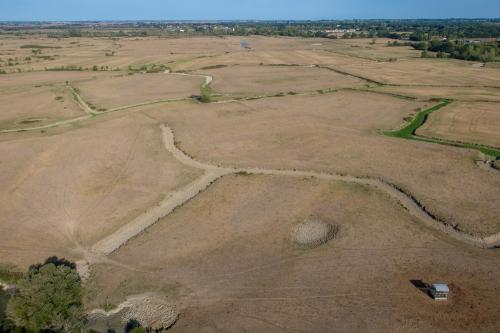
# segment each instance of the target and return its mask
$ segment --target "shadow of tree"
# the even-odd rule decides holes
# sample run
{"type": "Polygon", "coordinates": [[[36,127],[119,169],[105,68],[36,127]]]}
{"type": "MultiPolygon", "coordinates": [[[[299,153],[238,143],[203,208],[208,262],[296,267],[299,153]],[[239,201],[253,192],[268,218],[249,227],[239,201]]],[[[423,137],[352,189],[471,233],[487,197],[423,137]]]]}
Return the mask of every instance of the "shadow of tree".
{"type": "Polygon", "coordinates": [[[147,332],[147,330],[141,326],[141,325],[138,320],[132,319],[130,320],[129,320],[125,327],[125,333],[138,333],[147,332]]]}
{"type": "Polygon", "coordinates": [[[30,271],[39,269],[43,266],[49,264],[53,264],[57,267],[61,266],[65,266],[72,269],[76,269],[76,264],[64,258],[59,258],[56,256],[52,256],[48,258],[47,258],[44,263],[40,263],[32,265],[29,268],[30,271]]]}

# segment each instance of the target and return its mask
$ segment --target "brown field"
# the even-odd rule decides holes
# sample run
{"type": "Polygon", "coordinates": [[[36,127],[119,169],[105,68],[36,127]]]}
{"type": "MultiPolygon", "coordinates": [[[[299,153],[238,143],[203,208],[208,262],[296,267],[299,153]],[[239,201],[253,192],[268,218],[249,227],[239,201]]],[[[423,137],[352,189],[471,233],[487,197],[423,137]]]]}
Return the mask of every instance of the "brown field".
{"type": "Polygon", "coordinates": [[[161,73],[155,74],[144,74],[128,75],[117,77],[105,77],[90,81],[82,82],[74,85],[79,89],[84,100],[94,105],[96,109],[109,109],[134,104],[159,100],[186,98],[192,95],[199,94],[201,85],[205,79],[204,77],[193,77],[161,73]]]}
{"type": "Polygon", "coordinates": [[[199,172],[182,166],[164,150],[156,123],[143,115],[138,114],[130,117],[121,117],[97,124],[90,122],[84,127],[69,131],[33,135],[17,140],[12,136],[0,142],[1,165],[2,171],[0,178],[2,200],[0,206],[2,213],[0,219],[0,256],[3,262],[11,262],[24,266],[41,260],[52,254],[77,258],[82,258],[81,250],[157,203],[167,192],[190,181],[199,172]]]}
{"type": "Polygon", "coordinates": [[[55,254],[90,268],[90,278],[85,281],[87,309],[123,302],[128,296],[153,292],[177,307],[180,315],[173,332],[328,332],[496,332],[500,330],[498,293],[500,277],[499,261],[500,231],[500,162],[477,163],[482,157],[479,151],[384,136],[382,132],[400,128],[421,111],[438,103],[435,99],[453,99],[452,104],[433,113],[417,134],[500,146],[498,107],[500,80],[500,67],[447,59],[419,59],[419,53],[407,47],[387,47],[387,39],[332,40],[327,39],[244,37],[250,49],[240,48],[240,37],[145,38],[47,38],[34,35],[0,37],[0,69],[10,73],[0,75],[0,131],[0,152],[0,264],[11,263],[22,269],[55,254]],[[337,232],[328,243],[314,248],[295,245],[289,236],[305,218],[319,219],[337,232]],[[452,296],[448,302],[436,303],[409,281],[449,282],[452,296]],[[183,73],[128,74],[141,66],[154,64],[183,73]],[[211,89],[217,94],[200,103],[192,98],[212,76],[211,89]],[[29,45],[54,46],[33,54],[29,45]]]}
{"type": "Polygon", "coordinates": [[[500,89],[496,88],[476,87],[438,87],[416,86],[383,86],[376,89],[378,91],[408,96],[420,99],[434,99],[438,98],[447,99],[451,99],[461,101],[480,102],[485,101],[500,102],[500,89]]]}
{"type": "Polygon", "coordinates": [[[500,105],[493,103],[455,103],[430,115],[426,123],[422,127],[418,129],[417,134],[433,137],[448,139],[465,142],[470,142],[493,146],[500,147],[500,138],[499,134],[500,124],[500,105]]]}
{"type": "Polygon", "coordinates": [[[209,70],[214,79],[212,86],[217,92],[236,95],[255,94],[270,94],[282,92],[300,92],[315,91],[319,89],[327,89],[364,86],[365,82],[361,80],[336,73],[327,69],[292,66],[231,66],[224,68],[209,70]]]}
{"type": "Polygon", "coordinates": [[[404,59],[419,58],[421,52],[416,50],[408,46],[390,47],[386,46],[388,42],[392,42],[392,40],[385,38],[379,38],[375,39],[340,39],[325,45],[331,45],[329,50],[338,54],[342,54],[357,58],[381,61],[387,61],[391,59],[404,59]]]}
{"type": "Polygon", "coordinates": [[[2,106],[2,112],[0,112],[0,129],[27,127],[35,125],[43,125],[60,120],[77,117],[84,114],[73,100],[71,94],[64,85],[59,85],[50,87],[21,87],[18,90],[0,94],[0,103],[2,106]]]}
{"type": "Polygon", "coordinates": [[[412,60],[401,60],[393,62],[376,62],[370,61],[358,62],[354,62],[344,65],[342,69],[347,72],[362,76],[378,81],[389,84],[402,85],[429,85],[437,87],[444,86],[483,86],[500,87],[500,69],[487,67],[474,67],[472,63],[464,61],[449,59],[414,59],[412,60]]]}
{"type": "Polygon", "coordinates": [[[464,247],[424,227],[410,218],[402,208],[383,194],[369,188],[342,183],[290,178],[251,176],[232,176],[222,180],[174,214],[164,219],[111,257],[119,263],[131,264],[136,270],[128,270],[116,266],[96,265],[96,288],[99,292],[91,304],[96,305],[105,300],[117,304],[126,293],[153,290],[181,305],[181,318],[171,331],[176,332],[258,331],[263,332],[327,332],[332,328],[344,332],[422,332],[427,330],[461,332],[494,331],[500,328],[497,303],[500,272],[497,267],[498,253],[464,247]],[[327,244],[315,249],[300,249],[290,242],[289,235],[294,225],[311,215],[315,216],[340,226],[337,236],[327,244]],[[453,297],[449,302],[437,304],[410,283],[412,279],[431,281],[443,279],[450,283],[453,297]]]}
{"type": "Polygon", "coordinates": [[[41,126],[60,121],[77,117],[84,115],[84,111],[79,108],[65,82],[75,82],[93,79],[102,75],[101,73],[76,72],[32,72],[30,73],[25,73],[2,75],[2,80],[0,80],[0,103],[2,106],[0,113],[0,129],[19,128],[23,128],[37,126],[41,126]]]}
{"type": "Polygon", "coordinates": [[[324,171],[385,179],[409,191],[434,213],[467,232],[487,235],[500,232],[500,225],[497,217],[500,211],[496,201],[490,199],[497,195],[500,188],[500,179],[495,175],[486,173],[473,163],[478,157],[478,152],[431,144],[383,137],[379,131],[398,127],[406,117],[427,105],[377,94],[353,92],[341,92],[321,96],[292,96],[218,105],[176,107],[167,112],[162,109],[148,113],[163,120],[173,128],[182,148],[197,159],[239,167],[259,167],[271,169],[290,169],[324,171]],[[469,175],[464,180],[463,174],[469,175]]]}

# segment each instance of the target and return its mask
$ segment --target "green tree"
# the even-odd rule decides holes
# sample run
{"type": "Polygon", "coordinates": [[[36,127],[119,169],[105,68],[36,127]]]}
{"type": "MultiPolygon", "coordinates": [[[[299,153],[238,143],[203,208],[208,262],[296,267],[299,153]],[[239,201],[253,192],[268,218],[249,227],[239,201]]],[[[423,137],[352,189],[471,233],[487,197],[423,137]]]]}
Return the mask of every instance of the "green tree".
{"type": "Polygon", "coordinates": [[[80,278],[73,265],[68,265],[66,261],[57,262],[49,261],[42,265],[32,266],[26,274],[19,280],[17,285],[18,291],[9,301],[7,308],[7,316],[18,326],[36,332],[43,330],[49,330],[66,333],[84,332],[84,315],[82,307],[82,290],[80,278]]]}

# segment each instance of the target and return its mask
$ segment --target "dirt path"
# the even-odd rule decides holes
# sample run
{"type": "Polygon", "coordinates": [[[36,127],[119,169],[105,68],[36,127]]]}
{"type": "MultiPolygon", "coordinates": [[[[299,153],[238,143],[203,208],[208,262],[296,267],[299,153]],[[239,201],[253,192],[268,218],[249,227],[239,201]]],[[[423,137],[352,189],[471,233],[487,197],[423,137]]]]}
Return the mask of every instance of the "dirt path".
{"type": "MultiPolygon", "coordinates": [[[[312,171],[276,170],[253,168],[243,168],[221,167],[197,161],[188,156],[175,145],[174,135],[171,129],[166,126],[162,126],[163,139],[165,147],[175,158],[185,165],[204,170],[204,175],[183,188],[170,192],[158,205],[141,215],[112,234],[99,241],[91,247],[91,252],[97,255],[107,255],[112,253],[132,238],[138,235],[162,218],[168,215],[207,188],[218,179],[226,175],[242,172],[252,174],[270,175],[296,177],[311,177],[324,180],[343,181],[373,187],[385,192],[400,203],[410,214],[429,226],[446,233],[457,239],[479,247],[490,248],[500,246],[500,233],[483,238],[473,236],[459,231],[432,216],[418,200],[397,187],[383,180],[370,178],[359,178],[354,176],[322,173],[312,171]]],[[[93,111],[74,88],[70,86],[69,88],[77,103],[87,115],[42,126],[35,127],[1,130],[0,133],[6,133],[45,129],[88,119],[94,116],[151,104],[184,100],[184,99],[161,100],[124,106],[105,111],[93,111]]],[[[164,72],[168,75],[197,76],[205,78],[204,86],[212,84],[213,76],[198,74],[164,72]]],[[[491,165],[477,165],[493,172],[497,171],[491,165]]]]}
{"type": "MultiPolygon", "coordinates": [[[[13,133],[18,132],[42,130],[69,124],[81,121],[86,120],[92,117],[125,110],[154,104],[178,102],[179,101],[189,100],[190,97],[171,99],[163,99],[138,103],[114,108],[104,111],[100,111],[94,110],[85,102],[76,89],[71,86],[67,87],[74,98],[75,102],[87,115],[60,121],[44,125],[29,127],[0,130],[0,133],[13,133]]],[[[210,85],[213,80],[212,76],[198,74],[180,73],[164,73],[170,75],[177,75],[199,77],[203,77],[205,80],[203,84],[205,86],[210,85]]]]}
{"type": "Polygon", "coordinates": [[[500,233],[484,238],[475,237],[456,230],[451,226],[434,218],[415,198],[393,185],[382,180],[370,178],[359,178],[354,176],[323,173],[311,171],[277,170],[254,168],[243,168],[221,167],[195,160],[183,152],[175,145],[174,134],[170,128],[164,125],[161,128],[165,148],[179,161],[188,166],[204,170],[205,174],[190,184],[178,190],[173,191],[165,197],[159,205],[153,208],[97,243],[91,248],[92,252],[103,255],[107,255],[112,253],[132,238],[140,234],[146,229],[184,204],[206,189],[214,182],[225,175],[241,173],[295,177],[310,177],[330,181],[340,181],[373,187],[386,193],[401,204],[410,214],[430,227],[445,233],[461,241],[483,248],[490,248],[500,244],[500,233]]]}
{"type": "Polygon", "coordinates": [[[486,171],[498,174],[500,174],[500,169],[498,169],[493,165],[493,161],[491,160],[485,160],[487,161],[481,160],[479,160],[475,162],[480,168],[486,171]]]}
{"type": "Polygon", "coordinates": [[[78,106],[87,114],[91,116],[96,114],[100,112],[98,112],[93,110],[82,98],[78,92],[75,88],[68,84],[67,86],[70,92],[78,106]]]}

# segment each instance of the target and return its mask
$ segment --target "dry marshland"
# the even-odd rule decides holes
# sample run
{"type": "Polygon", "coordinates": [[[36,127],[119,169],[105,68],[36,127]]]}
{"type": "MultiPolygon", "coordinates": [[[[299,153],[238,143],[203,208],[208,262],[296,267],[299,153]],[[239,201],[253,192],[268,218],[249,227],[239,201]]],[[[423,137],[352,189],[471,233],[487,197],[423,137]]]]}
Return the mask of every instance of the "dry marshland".
{"type": "Polygon", "coordinates": [[[90,296],[85,303],[89,310],[109,302],[120,304],[133,295],[151,293],[175,305],[180,317],[172,331],[326,331],[334,327],[341,331],[406,331],[495,332],[500,328],[498,298],[500,276],[498,251],[469,244],[500,245],[500,173],[478,167],[479,151],[385,136],[382,132],[400,128],[422,111],[436,104],[436,97],[453,99],[450,105],[432,113],[417,134],[468,142],[499,146],[498,111],[499,68],[455,60],[420,59],[407,47],[386,47],[387,41],[246,37],[249,49],[240,48],[240,38],[67,38],[59,40],[31,36],[24,38],[4,37],[0,43],[0,69],[10,72],[0,76],[0,176],[0,262],[13,263],[22,269],[53,254],[86,263],[92,272],[86,284],[90,296]],[[322,220],[319,231],[328,233],[319,247],[299,246],[289,238],[308,219],[322,220]],[[452,296],[448,303],[437,304],[410,283],[411,279],[450,282],[452,296]],[[141,67],[154,65],[180,73],[139,73],[141,67]],[[25,45],[44,45],[41,55],[25,45]],[[209,94],[204,104],[189,96],[209,94]]]}
{"type": "Polygon", "coordinates": [[[417,132],[417,134],[426,136],[450,139],[458,141],[470,142],[493,146],[500,147],[500,138],[499,134],[500,122],[500,105],[496,103],[456,103],[452,105],[432,114],[424,125],[417,132]]]}
{"type": "Polygon", "coordinates": [[[98,110],[103,110],[146,102],[162,100],[187,98],[192,95],[199,94],[200,85],[204,82],[204,77],[183,76],[179,75],[168,74],[163,73],[127,75],[118,77],[109,76],[77,83],[75,86],[79,90],[82,97],[86,102],[92,105],[98,110]]]}
{"type": "MultiPolygon", "coordinates": [[[[323,68],[299,66],[230,66],[222,68],[214,69],[208,71],[214,78],[212,86],[217,92],[238,96],[253,95],[262,95],[278,93],[301,92],[314,91],[322,89],[334,89],[351,87],[355,88],[364,86],[366,83],[359,79],[339,74],[323,68]]],[[[208,72],[206,70],[200,72],[208,72]]]]}

